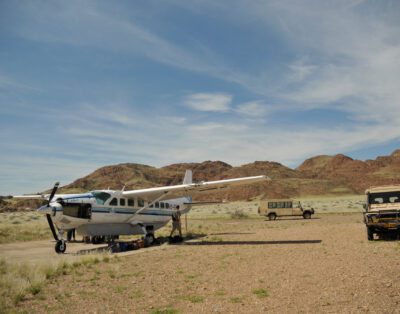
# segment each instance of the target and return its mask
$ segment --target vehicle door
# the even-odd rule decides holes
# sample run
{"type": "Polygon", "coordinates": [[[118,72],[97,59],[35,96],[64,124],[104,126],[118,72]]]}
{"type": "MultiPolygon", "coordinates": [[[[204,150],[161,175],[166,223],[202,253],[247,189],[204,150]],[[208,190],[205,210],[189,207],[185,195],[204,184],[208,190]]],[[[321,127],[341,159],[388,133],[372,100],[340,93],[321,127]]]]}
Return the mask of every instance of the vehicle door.
{"type": "Polygon", "coordinates": [[[284,216],[290,216],[292,213],[292,209],[289,203],[291,202],[281,201],[279,203],[278,201],[278,205],[279,211],[278,209],[279,214],[277,215],[284,216]]]}
{"type": "Polygon", "coordinates": [[[303,215],[303,213],[300,202],[292,202],[292,215],[295,216],[299,216],[303,215]]]}

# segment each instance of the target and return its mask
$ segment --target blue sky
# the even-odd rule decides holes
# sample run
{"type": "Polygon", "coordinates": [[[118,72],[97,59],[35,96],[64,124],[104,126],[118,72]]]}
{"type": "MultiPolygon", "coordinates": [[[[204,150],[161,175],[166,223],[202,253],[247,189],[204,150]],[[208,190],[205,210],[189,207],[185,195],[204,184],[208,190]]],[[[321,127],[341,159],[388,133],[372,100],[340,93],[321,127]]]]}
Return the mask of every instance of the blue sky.
{"type": "Polygon", "coordinates": [[[49,188],[57,179],[64,185],[104,165],[129,162],[160,166],[178,162],[196,162],[206,160],[222,160],[235,165],[261,160],[278,161],[292,168],[313,155],[344,153],[361,160],[387,154],[400,146],[400,1],[341,0],[337,1],[237,1],[185,0],[145,1],[2,1],[0,5],[0,194],[37,192],[49,188]]]}

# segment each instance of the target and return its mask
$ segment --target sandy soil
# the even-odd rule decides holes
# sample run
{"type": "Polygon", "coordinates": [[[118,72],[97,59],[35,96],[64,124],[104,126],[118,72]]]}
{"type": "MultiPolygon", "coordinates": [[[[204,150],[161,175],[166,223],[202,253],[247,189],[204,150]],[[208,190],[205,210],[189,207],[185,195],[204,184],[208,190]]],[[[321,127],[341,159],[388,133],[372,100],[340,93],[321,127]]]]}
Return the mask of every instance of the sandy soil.
{"type": "Polygon", "coordinates": [[[49,284],[40,294],[20,303],[18,309],[30,312],[146,313],[261,313],[326,312],[330,313],[359,312],[400,313],[400,245],[398,241],[367,241],[361,214],[324,214],[309,220],[295,218],[266,221],[262,219],[225,220],[221,219],[189,220],[189,228],[201,229],[207,236],[178,245],[163,245],[150,250],[143,249],[134,254],[87,267],[81,266],[67,275],[59,277],[49,284]]]}
{"type": "Polygon", "coordinates": [[[55,254],[54,248],[55,244],[55,240],[42,240],[38,241],[34,241],[3,244],[0,245],[0,258],[4,258],[7,262],[14,263],[19,263],[42,264],[50,262],[54,262],[65,261],[70,262],[80,258],[83,255],[101,253],[104,245],[96,245],[80,243],[68,243],[67,246],[68,251],[63,255],[55,254]]]}

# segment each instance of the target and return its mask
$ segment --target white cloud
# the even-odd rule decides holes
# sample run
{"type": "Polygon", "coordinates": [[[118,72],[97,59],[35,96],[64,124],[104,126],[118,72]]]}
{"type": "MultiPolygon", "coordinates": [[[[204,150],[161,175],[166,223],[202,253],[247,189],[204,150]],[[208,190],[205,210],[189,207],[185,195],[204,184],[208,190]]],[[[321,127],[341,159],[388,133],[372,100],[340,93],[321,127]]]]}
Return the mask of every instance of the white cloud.
{"type": "Polygon", "coordinates": [[[232,102],[232,96],[227,94],[219,93],[198,93],[187,96],[185,100],[186,105],[195,110],[202,111],[225,112],[230,110],[230,106],[232,102]]]}
{"type": "Polygon", "coordinates": [[[257,101],[252,101],[254,102],[249,102],[241,104],[242,105],[237,106],[236,111],[237,113],[251,117],[257,118],[258,117],[262,117],[268,112],[267,105],[261,102],[257,101]]]}

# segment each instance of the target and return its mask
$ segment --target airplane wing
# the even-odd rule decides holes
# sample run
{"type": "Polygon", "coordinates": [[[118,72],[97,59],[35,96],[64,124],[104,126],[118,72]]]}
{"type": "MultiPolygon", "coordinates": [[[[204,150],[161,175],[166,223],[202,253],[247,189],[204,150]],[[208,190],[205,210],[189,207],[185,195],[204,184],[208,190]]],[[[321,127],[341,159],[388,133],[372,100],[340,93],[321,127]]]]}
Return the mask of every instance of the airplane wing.
{"type": "Polygon", "coordinates": [[[167,198],[165,197],[172,198],[179,197],[187,195],[191,192],[208,192],[217,191],[233,186],[248,184],[270,180],[267,176],[262,175],[260,176],[255,176],[221,180],[186,184],[162,187],[125,191],[122,192],[123,196],[130,198],[141,198],[148,201],[151,201],[155,199],[160,200],[167,198]]]}
{"type": "MultiPolygon", "coordinates": [[[[89,193],[80,193],[78,194],[55,194],[53,197],[53,199],[64,198],[62,199],[75,198],[81,198],[85,197],[85,198],[93,196],[89,193]]],[[[48,200],[51,194],[34,194],[30,195],[17,195],[12,197],[12,198],[23,199],[39,199],[48,200]]]]}

